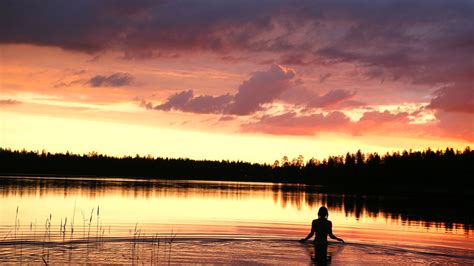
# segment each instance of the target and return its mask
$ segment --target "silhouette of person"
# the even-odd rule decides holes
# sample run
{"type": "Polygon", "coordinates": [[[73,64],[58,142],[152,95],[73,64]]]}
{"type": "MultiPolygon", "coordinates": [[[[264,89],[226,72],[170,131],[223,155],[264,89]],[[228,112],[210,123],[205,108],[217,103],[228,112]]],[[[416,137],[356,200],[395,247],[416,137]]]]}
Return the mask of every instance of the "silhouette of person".
{"type": "Polygon", "coordinates": [[[301,239],[300,242],[304,242],[311,238],[314,235],[316,235],[314,240],[315,256],[314,261],[319,265],[326,265],[328,261],[327,252],[328,245],[327,236],[340,242],[344,243],[343,239],[336,237],[332,232],[332,222],[328,220],[328,211],[326,207],[323,206],[318,209],[318,219],[313,220],[312,223],[311,231],[306,238],[301,239]]]}

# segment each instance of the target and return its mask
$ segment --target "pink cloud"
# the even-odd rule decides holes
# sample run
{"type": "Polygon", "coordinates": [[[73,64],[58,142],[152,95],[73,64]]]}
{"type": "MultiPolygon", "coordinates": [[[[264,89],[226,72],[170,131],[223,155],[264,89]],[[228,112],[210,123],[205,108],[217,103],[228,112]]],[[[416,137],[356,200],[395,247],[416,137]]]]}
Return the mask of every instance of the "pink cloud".
{"type": "Polygon", "coordinates": [[[192,90],[182,91],[172,95],[162,104],[155,106],[151,103],[142,102],[140,106],[149,109],[153,109],[167,111],[178,110],[187,112],[202,113],[222,113],[228,115],[236,115],[240,116],[253,114],[264,109],[264,105],[279,100],[296,105],[302,105],[308,108],[343,108],[363,105],[362,102],[352,100],[356,93],[346,90],[341,89],[331,90],[324,94],[320,95],[301,86],[302,85],[296,77],[296,73],[293,69],[284,67],[279,65],[273,65],[266,71],[259,71],[252,73],[249,79],[242,82],[235,95],[226,94],[218,96],[203,95],[194,97],[192,90]]]}
{"type": "Polygon", "coordinates": [[[238,115],[246,115],[251,114],[262,109],[263,104],[271,102],[279,97],[283,91],[287,90],[291,86],[291,82],[296,74],[294,70],[277,65],[272,65],[268,71],[254,72],[251,77],[239,86],[237,94],[235,95],[233,104],[229,106],[228,113],[238,115]]]}
{"type": "Polygon", "coordinates": [[[409,124],[408,112],[392,113],[388,111],[381,112],[375,111],[365,112],[361,118],[357,121],[351,121],[343,112],[335,111],[325,115],[320,113],[318,114],[298,115],[294,112],[290,112],[273,116],[263,116],[256,122],[245,124],[241,127],[244,132],[259,132],[278,135],[314,135],[323,132],[334,132],[345,133],[355,135],[388,134],[402,135],[407,134],[425,134],[424,127],[409,124]]]}
{"type": "Polygon", "coordinates": [[[349,107],[364,105],[365,104],[359,101],[352,100],[356,94],[356,92],[342,89],[329,90],[329,91],[325,93],[320,95],[313,91],[301,86],[289,89],[283,92],[280,98],[281,99],[286,102],[298,105],[302,105],[308,108],[333,108],[335,109],[349,107]]]}
{"type": "Polygon", "coordinates": [[[347,90],[338,89],[336,90],[332,90],[320,96],[315,97],[311,100],[309,102],[307,105],[308,107],[319,108],[337,105],[338,104],[348,100],[354,97],[356,93],[354,92],[347,91],[347,90]]]}
{"type": "Polygon", "coordinates": [[[393,113],[386,110],[383,112],[375,111],[365,112],[361,118],[356,122],[352,124],[351,129],[352,134],[359,135],[363,135],[369,133],[399,133],[404,130],[406,130],[410,121],[408,117],[410,115],[406,112],[393,113]]]}
{"type": "Polygon", "coordinates": [[[315,114],[303,116],[298,116],[296,113],[292,112],[274,116],[262,116],[259,121],[254,123],[250,123],[242,125],[241,129],[246,132],[260,132],[278,135],[313,135],[323,131],[337,131],[350,124],[349,118],[341,112],[335,111],[326,115],[322,114],[315,114]]]}
{"type": "Polygon", "coordinates": [[[470,141],[474,141],[474,113],[460,112],[447,112],[440,110],[435,113],[435,115],[438,120],[437,126],[442,132],[444,136],[453,138],[462,139],[470,141]]]}
{"type": "Polygon", "coordinates": [[[470,82],[462,83],[458,82],[453,85],[443,87],[434,92],[435,96],[427,107],[436,110],[441,110],[447,112],[457,112],[474,113],[474,83],[470,82]]]}
{"type": "Polygon", "coordinates": [[[0,100],[0,106],[10,106],[20,104],[21,102],[16,100],[10,99],[4,99],[0,100]]]}
{"type": "Polygon", "coordinates": [[[424,124],[413,124],[409,117],[413,115],[406,112],[391,112],[387,110],[382,112],[378,111],[373,111],[365,112],[358,121],[351,121],[344,113],[337,111],[326,114],[315,114],[299,115],[294,112],[290,112],[274,116],[266,115],[258,118],[258,121],[241,125],[242,132],[258,132],[276,135],[316,135],[321,132],[333,132],[359,136],[368,135],[385,135],[415,137],[422,137],[426,136],[435,137],[445,137],[470,141],[474,141],[474,114],[470,113],[459,113],[439,111],[436,114],[438,121],[424,124]]]}
{"type": "Polygon", "coordinates": [[[470,141],[474,141],[474,95],[472,82],[456,82],[455,84],[443,87],[435,91],[435,97],[431,99],[430,103],[427,108],[434,110],[434,114],[437,120],[437,125],[444,135],[448,137],[463,139],[470,141]]]}
{"type": "Polygon", "coordinates": [[[201,113],[222,113],[228,115],[249,115],[263,109],[263,105],[272,102],[279,97],[281,93],[292,86],[292,81],[295,76],[294,70],[277,65],[273,65],[266,71],[262,71],[254,72],[248,80],[243,81],[235,95],[226,94],[218,96],[202,95],[195,97],[192,90],[182,91],[170,96],[164,103],[155,106],[151,102],[141,101],[140,106],[145,108],[165,111],[178,110],[186,112],[201,113]]]}

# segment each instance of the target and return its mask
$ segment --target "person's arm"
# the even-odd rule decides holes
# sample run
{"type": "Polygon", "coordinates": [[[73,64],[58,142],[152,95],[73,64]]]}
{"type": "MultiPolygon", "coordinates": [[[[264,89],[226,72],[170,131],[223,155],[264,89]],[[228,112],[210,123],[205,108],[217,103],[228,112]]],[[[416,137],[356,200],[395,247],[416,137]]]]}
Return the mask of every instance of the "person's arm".
{"type": "Polygon", "coordinates": [[[328,234],[331,239],[335,239],[336,240],[344,243],[344,240],[340,238],[339,238],[332,233],[332,222],[330,222],[329,225],[329,232],[328,234]]]}
{"type": "Polygon", "coordinates": [[[311,238],[315,233],[314,226],[314,222],[313,222],[311,227],[311,231],[306,237],[306,238],[301,239],[300,242],[304,242],[311,238]]]}

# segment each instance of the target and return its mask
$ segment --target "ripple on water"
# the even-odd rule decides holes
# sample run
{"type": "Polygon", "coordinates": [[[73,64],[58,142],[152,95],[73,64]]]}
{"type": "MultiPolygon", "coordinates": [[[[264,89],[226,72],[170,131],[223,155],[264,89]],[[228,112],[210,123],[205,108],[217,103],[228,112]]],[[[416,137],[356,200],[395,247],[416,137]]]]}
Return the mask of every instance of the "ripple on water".
{"type": "MultiPolygon", "coordinates": [[[[216,264],[311,264],[315,256],[315,251],[312,243],[300,243],[294,240],[270,238],[243,237],[238,239],[214,235],[215,236],[165,238],[145,237],[141,238],[107,237],[100,239],[67,241],[63,242],[49,242],[18,240],[4,241],[0,242],[0,263],[45,263],[53,264],[76,263],[109,263],[128,264],[132,263],[157,264],[176,264],[193,263],[216,264]]],[[[373,244],[355,243],[331,243],[328,247],[328,254],[332,264],[369,264],[389,262],[395,264],[448,264],[452,263],[469,264],[474,263],[474,252],[467,250],[463,252],[448,252],[441,250],[427,250],[409,246],[399,247],[373,244]]]]}

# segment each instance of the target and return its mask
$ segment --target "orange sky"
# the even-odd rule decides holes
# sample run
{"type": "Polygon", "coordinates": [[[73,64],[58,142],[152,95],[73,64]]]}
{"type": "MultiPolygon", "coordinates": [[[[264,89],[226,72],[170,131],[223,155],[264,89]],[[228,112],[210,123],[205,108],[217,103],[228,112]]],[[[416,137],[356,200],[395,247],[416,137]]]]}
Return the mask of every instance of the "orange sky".
{"type": "MultiPolygon", "coordinates": [[[[309,9],[321,10],[322,14],[296,9],[283,1],[278,8],[264,4],[251,4],[244,13],[226,13],[243,7],[232,1],[221,5],[211,2],[198,8],[202,13],[191,12],[190,7],[178,3],[162,4],[125,3],[121,6],[105,7],[86,1],[89,5],[79,17],[72,8],[85,8],[81,6],[44,6],[21,9],[31,17],[9,15],[0,20],[3,34],[0,43],[0,146],[17,149],[84,152],[94,151],[116,155],[151,154],[155,156],[206,159],[228,159],[270,163],[286,155],[291,158],[299,155],[320,158],[359,150],[383,152],[396,150],[452,147],[462,149],[474,142],[473,46],[468,37],[474,28],[460,23],[469,20],[458,6],[471,5],[462,1],[447,8],[453,8],[453,15],[437,14],[440,3],[424,3],[420,7],[400,4],[400,15],[404,8],[411,10],[403,23],[395,23],[388,8],[367,3],[346,12],[338,6],[324,1],[309,9]],[[186,15],[181,20],[165,15],[170,10],[186,15]],[[61,27],[53,10],[64,14],[61,27]],[[388,16],[382,17],[367,15],[374,10],[388,16]],[[35,19],[44,19],[44,24],[34,24],[35,19]],[[63,28],[77,29],[75,35],[63,28]]],[[[19,8],[3,2],[1,14],[20,12],[19,8]]]]}

